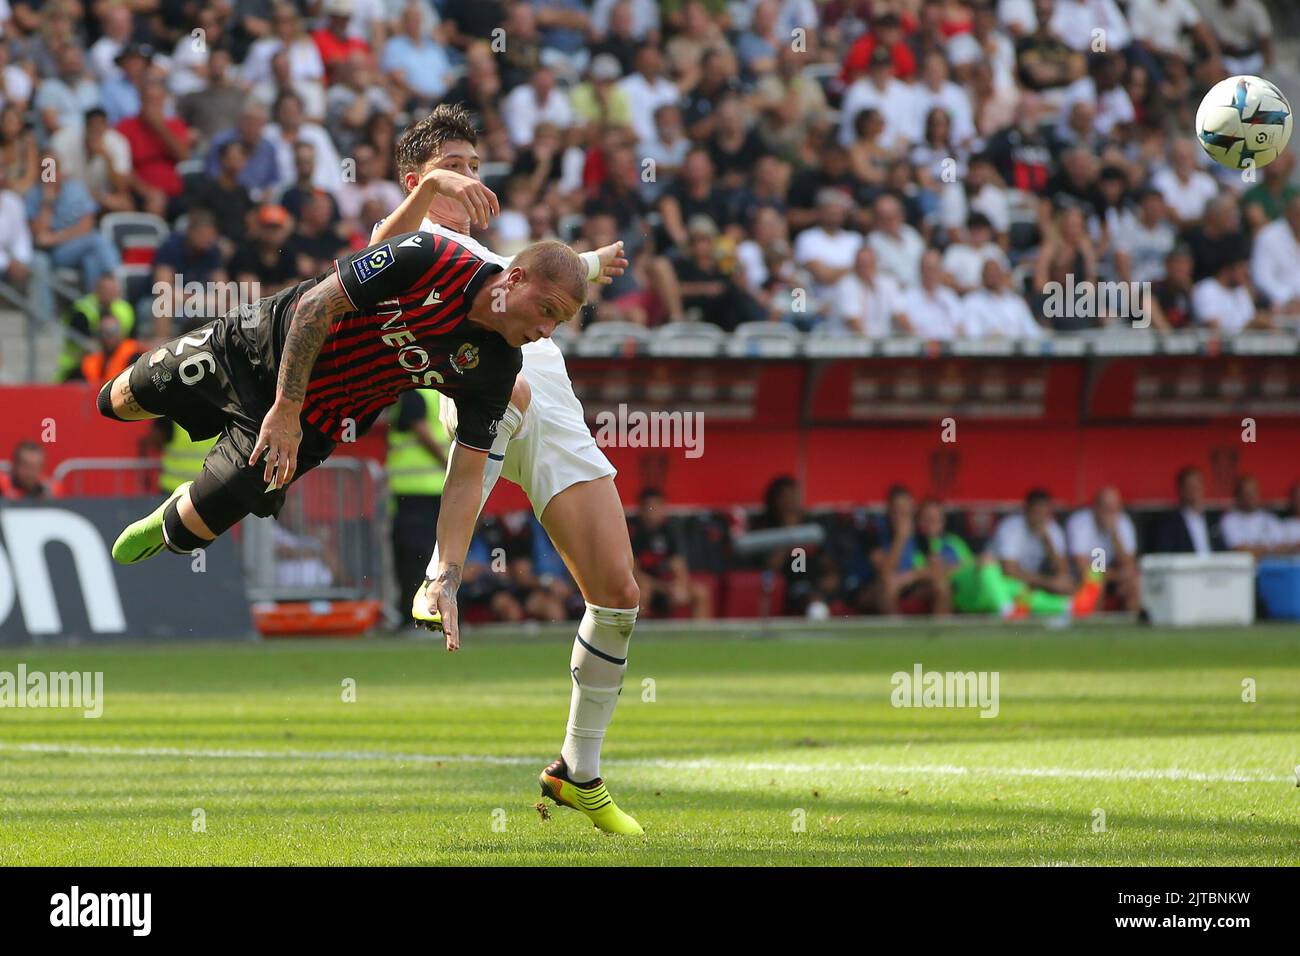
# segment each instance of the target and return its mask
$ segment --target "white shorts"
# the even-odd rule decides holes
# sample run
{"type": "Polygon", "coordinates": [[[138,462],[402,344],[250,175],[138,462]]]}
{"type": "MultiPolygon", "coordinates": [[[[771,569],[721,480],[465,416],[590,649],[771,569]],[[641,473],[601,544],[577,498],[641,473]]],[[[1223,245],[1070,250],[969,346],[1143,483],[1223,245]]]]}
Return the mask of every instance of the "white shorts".
{"type": "MultiPolygon", "coordinates": [[[[525,416],[521,436],[508,442],[501,475],[519,486],[527,496],[539,521],[551,498],[573,485],[618,473],[598,446],[587,425],[582,407],[573,390],[560,349],[552,342],[544,339],[524,346],[522,372],[531,389],[531,401],[525,416]]],[[[450,434],[454,432],[454,404],[443,400],[443,420],[450,434]]]]}

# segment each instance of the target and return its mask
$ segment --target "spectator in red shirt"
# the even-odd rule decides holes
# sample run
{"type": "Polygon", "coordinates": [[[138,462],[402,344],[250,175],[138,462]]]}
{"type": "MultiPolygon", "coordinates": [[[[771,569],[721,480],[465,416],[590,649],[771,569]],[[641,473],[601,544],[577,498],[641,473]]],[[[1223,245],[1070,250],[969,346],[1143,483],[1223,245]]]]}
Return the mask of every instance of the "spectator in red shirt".
{"type": "Polygon", "coordinates": [[[872,29],[860,36],[850,48],[845,58],[839,80],[846,87],[868,71],[872,55],[878,43],[889,52],[893,63],[893,76],[900,80],[909,80],[916,74],[917,66],[915,55],[903,36],[915,27],[909,15],[907,24],[902,23],[894,13],[884,13],[876,19],[872,29]]]}
{"type": "Polygon", "coordinates": [[[131,188],[145,211],[171,219],[181,212],[182,181],[176,165],[190,156],[191,131],[181,119],[165,114],[167,91],[161,80],[149,77],[141,86],[141,107],[138,115],[121,120],[116,128],[129,142],[132,157],[131,188]]]}
{"type": "Polygon", "coordinates": [[[347,60],[355,54],[361,54],[369,62],[371,51],[369,45],[362,39],[348,35],[348,27],[353,11],[353,0],[326,0],[323,8],[327,18],[325,26],[316,29],[311,35],[316,44],[331,83],[334,79],[336,64],[347,60]]]}
{"type": "Polygon", "coordinates": [[[61,491],[53,480],[44,478],[45,452],[41,445],[31,440],[23,440],[16,445],[13,452],[10,473],[0,473],[0,495],[9,500],[39,500],[59,497],[61,491]]]}

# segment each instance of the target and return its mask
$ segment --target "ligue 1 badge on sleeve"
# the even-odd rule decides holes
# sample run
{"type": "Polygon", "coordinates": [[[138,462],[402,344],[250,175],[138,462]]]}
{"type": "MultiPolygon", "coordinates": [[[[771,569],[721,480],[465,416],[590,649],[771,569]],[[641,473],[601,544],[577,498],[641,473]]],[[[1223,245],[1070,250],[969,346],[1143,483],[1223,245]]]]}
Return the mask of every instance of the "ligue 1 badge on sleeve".
{"type": "Polygon", "coordinates": [[[395,261],[391,245],[386,243],[365,256],[354,260],[351,265],[359,283],[365,283],[388,267],[395,261]]]}

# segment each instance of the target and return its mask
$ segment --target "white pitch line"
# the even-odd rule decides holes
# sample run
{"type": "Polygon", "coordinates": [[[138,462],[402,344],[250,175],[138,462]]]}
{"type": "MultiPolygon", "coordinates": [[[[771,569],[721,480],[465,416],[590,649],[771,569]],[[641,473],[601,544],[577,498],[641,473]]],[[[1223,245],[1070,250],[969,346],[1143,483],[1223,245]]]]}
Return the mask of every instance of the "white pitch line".
{"type": "MultiPolygon", "coordinates": [[[[1174,768],[983,767],[941,764],[923,765],[898,765],[883,763],[802,763],[705,759],[682,760],[662,759],[612,759],[604,762],[626,768],[747,772],[897,774],[1109,780],[1149,780],[1245,783],[1285,783],[1293,779],[1288,776],[1236,770],[1211,772],[1174,768]]],[[[167,757],[193,759],[328,760],[431,764],[539,765],[540,758],[484,755],[439,755],[377,751],[314,751],[152,747],[132,748],[94,745],[0,742],[0,751],[47,754],[141,757],[167,757]]]]}

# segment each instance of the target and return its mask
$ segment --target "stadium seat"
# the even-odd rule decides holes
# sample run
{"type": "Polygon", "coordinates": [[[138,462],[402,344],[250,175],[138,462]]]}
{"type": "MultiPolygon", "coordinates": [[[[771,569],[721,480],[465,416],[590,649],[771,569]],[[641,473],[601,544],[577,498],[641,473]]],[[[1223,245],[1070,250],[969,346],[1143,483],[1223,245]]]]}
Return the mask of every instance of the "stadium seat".
{"type": "Polygon", "coordinates": [[[826,331],[814,330],[804,340],[804,354],[810,358],[832,358],[865,357],[872,355],[876,349],[875,344],[868,338],[849,330],[826,331]]]}
{"type": "Polygon", "coordinates": [[[961,356],[974,356],[987,357],[1010,356],[1016,353],[1016,341],[1008,338],[984,338],[982,339],[955,339],[950,345],[951,354],[961,356]]]}
{"type": "Polygon", "coordinates": [[[100,231],[105,238],[125,254],[128,249],[143,247],[154,250],[163,243],[172,231],[164,219],[148,213],[132,212],[112,212],[104,215],[100,222],[100,231]]]}
{"type": "Polygon", "coordinates": [[[592,357],[612,357],[637,352],[647,346],[651,336],[651,332],[642,326],[632,323],[611,321],[595,323],[585,329],[573,347],[577,355],[592,357]]]}
{"type": "Polygon", "coordinates": [[[736,357],[791,358],[798,356],[804,335],[793,326],[770,322],[747,322],[737,326],[726,346],[726,354],[736,357]]]}
{"type": "Polygon", "coordinates": [[[785,581],[782,575],[756,570],[737,570],[727,572],[723,578],[722,590],[724,603],[722,616],[728,618],[763,618],[764,578],[769,578],[771,590],[768,600],[768,615],[772,617],[780,616],[783,610],[785,594],[785,581]]]}
{"type": "Polygon", "coordinates": [[[1125,355],[1153,355],[1158,349],[1158,340],[1153,329],[1137,329],[1121,326],[1119,327],[1105,327],[1080,333],[1087,343],[1091,354],[1102,356],[1125,355]]]}
{"type": "Polygon", "coordinates": [[[653,330],[648,345],[649,355],[659,357],[711,357],[719,355],[725,347],[726,333],[716,326],[707,323],[682,321],[667,324],[653,330]]]}
{"type": "Polygon", "coordinates": [[[1232,352],[1239,355],[1293,355],[1300,349],[1300,340],[1292,335],[1279,335],[1275,333],[1245,332],[1232,337],[1228,343],[1232,352]]]}

